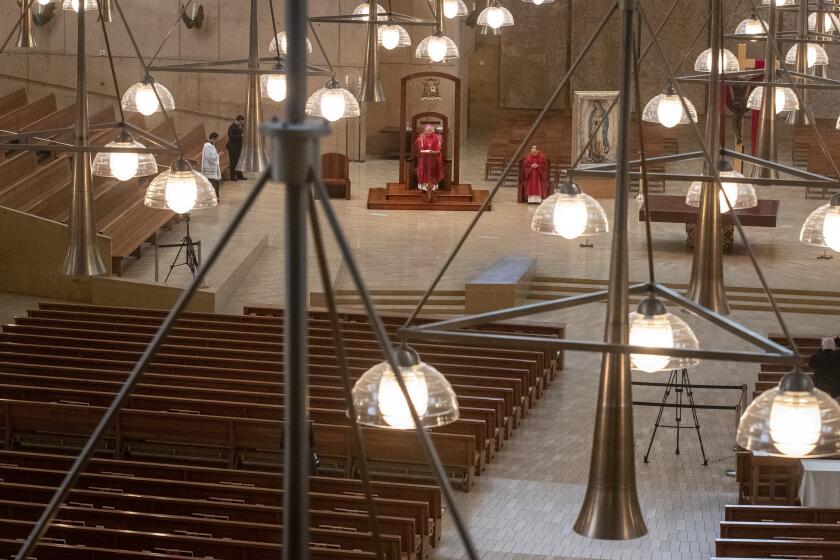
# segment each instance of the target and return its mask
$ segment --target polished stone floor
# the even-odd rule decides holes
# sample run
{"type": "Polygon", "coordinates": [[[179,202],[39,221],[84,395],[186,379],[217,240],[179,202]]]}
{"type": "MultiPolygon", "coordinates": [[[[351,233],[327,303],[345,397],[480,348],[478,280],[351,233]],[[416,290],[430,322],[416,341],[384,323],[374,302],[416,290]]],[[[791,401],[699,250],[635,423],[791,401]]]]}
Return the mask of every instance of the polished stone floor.
{"type": "MultiPolygon", "coordinates": [[[[733,411],[700,411],[699,418],[709,465],[703,467],[695,432],[682,432],[680,455],[675,455],[675,430],[660,430],[647,465],[642,460],[655,420],[656,408],[635,407],[638,489],[649,532],[644,538],[623,542],[594,541],[573,534],[572,527],[586,488],[600,356],[570,352],[565,370],[469,493],[457,492],[457,503],[485,560],[620,558],[624,559],[709,559],[724,505],[735,501],[735,481],[724,474],[734,463],[732,448],[736,419],[733,411]]],[[[365,206],[367,188],[395,179],[397,167],[395,161],[373,161],[352,165],[353,199],[332,201],[370,287],[425,289],[471,219],[474,213],[368,211],[365,206]]],[[[577,243],[530,232],[529,225],[534,208],[516,203],[513,189],[503,188],[490,213],[483,217],[440,286],[462,289],[463,283],[502,256],[525,253],[537,259],[539,275],[605,279],[610,261],[608,235],[594,239],[595,248],[580,248],[577,243]]],[[[800,189],[765,188],[759,196],[782,200],[779,226],[774,229],[751,228],[748,233],[771,287],[836,290],[839,260],[815,260],[822,251],[798,243],[799,227],[809,212],[824,202],[806,199],[800,189]]],[[[238,249],[267,234],[270,243],[237,293],[225,304],[224,311],[239,312],[243,304],[282,304],[284,290],[283,229],[284,191],[280,185],[269,185],[236,237],[225,259],[236,261],[238,249]]],[[[691,263],[680,225],[653,226],[657,279],[672,282],[687,282],[691,263]]],[[[211,249],[253,182],[224,183],[221,207],[194,213],[193,235],[211,249]]],[[[570,338],[598,340],[602,335],[604,306],[591,305],[576,310],[542,315],[539,320],[566,322],[570,338]]],[[[753,384],[758,366],[704,363],[691,371],[693,383],[737,386],[753,384]]],[[[730,285],[757,286],[757,279],[741,242],[725,260],[725,276],[730,285]]],[[[683,315],[696,331],[704,348],[747,349],[746,345],[691,316],[683,315]]],[[[491,186],[482,179],[484,145],[478,138],[466,146],[463,167],[464,180],[479,188],[491,186]]],[[[633,206],[630,222],[631,279],[645,279],[643,231],[633,206]]],[[[786,319],[794,332],[839,333],[835,318],[827,316],[788,315],[786,319]]],[[[731,316],[761,333],[780,331],[771,313],[737,312],[731,316]]],[[[466,557],[448,518],[444,539],[434,558],[447,560],[466,557]]],[[[333,242],[328,245],[332,281],[337,288],[351,289],[350,278],[333,242]]],[[[738,400],[738,390],[696,390],[697,403],[734,405],[738,400]]],[[[3,296],[0,305],[6,316],[23,311],[35,298],[3,296]]],[[[152,266],[147,258],[129,266],[127,276],[152,280],[152,266]]],[[[662,388],[640,388],[634,396],[647,402],[661,399],[662,388]]],[[[184,234],[181,225],[162,237],[169,243],[184,234]]],[[[633,377],[641,381],[665,381],[662,375],[646,374],[633,377]]],[[[314,291],[320,289],[313,264],[309,274],[314,291]]],[[[185,283],[186,272],[178,269],[172,282],[185,283]]],[[[686,185],[668,185],[668,193],[685,192],[686,185]]],[[[603,202],[612,219],[612,202],[603,202]]],[[[671,411],[664,420],[674,422],[671,411]]]]}

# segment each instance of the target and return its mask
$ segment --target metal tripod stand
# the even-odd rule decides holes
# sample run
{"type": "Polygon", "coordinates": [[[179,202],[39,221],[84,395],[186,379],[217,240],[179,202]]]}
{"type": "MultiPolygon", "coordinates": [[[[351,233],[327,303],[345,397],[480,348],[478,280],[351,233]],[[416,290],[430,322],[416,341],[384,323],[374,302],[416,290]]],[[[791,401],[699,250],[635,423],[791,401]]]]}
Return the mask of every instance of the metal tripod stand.
{"type": "Polygon", "coordinates": [[[680,370],[675,369],[671,371],[659,409],[649,444],[643,460],[648,464],[651,451],[659,427],[677,429],[675,454],[680,456],[680,432],[684,429],[696,429],[704,466],[708,466],[708,461],[703,444],[692,387],[687,369],[684,368],[680,370]],[[675,425],[661,424],[665,408],[675,408],[675,425]],[[686,407],[690,409],[693,419],[693,425],[682,425],[682,410],[686,407]],[[672,389],[675,394],[675,404],[669,404],[668,402],[672,389]],[[684,392],[687,398],[688,406],[683,404],[684,392]]]}
{"type": "MultiPolygon", "coordinates": [[[[167,283],[175,267],[180,266],[187,266],[194,278],[201,263],[201,241],[194,241],[191,236],[190,231],[190,213],[184,214],[184,220],[186,224],[186,232],[180,243],[158,245],[157,248],[178,248],[176,255],[169,267],[170,268],[163,283],[167,283]],[[178,263],[183,251],[186,261],[178,263]]],[[[157,282],[157,269],[155,277],[157,282]]]]}

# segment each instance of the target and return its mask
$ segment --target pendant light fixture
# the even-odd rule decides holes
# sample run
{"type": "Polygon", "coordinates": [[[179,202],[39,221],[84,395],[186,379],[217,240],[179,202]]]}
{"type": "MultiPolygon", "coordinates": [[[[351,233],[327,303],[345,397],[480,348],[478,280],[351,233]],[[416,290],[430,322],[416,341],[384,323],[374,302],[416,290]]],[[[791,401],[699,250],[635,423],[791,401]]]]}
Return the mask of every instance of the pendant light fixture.
{"type": "MultiPolygon", "coordinates": [[[[774,106],[775,114],[779,114],[785,112],[798,110],[800,106],[799,102],[792,88],[781,86],[774,86],[774,106]]],[[[758,86],[753,89],[748,98],[746,104],[747,108],[758,111],[761,110],[764,90],[764,86],[758,86]]]]}
{"type": "Polygon", "coordinates": [[[97,0],[63,0],[62,5],[62,9],[66,11],[70,11],[79,12],[80,2],[84,2],[84,11],[98,10],[98,4],[97,0]]]}
{"type": "MultiPolygon", "coordinates": [[[[353,15],[358,16],[369,16],[370,4],[366,2],[358,4],[353,11],[353,15]]],[[[377,20],[387,20],[387,12],[382,6],[377,3],[376,6],[377,20]]]]}
{"type": "MultiPolygon", "coordinates": [[[[281,102],[285,100],[287,93],[287,82],[285,74],[274,73],[270,74],[264,74],[260,76],[260,88],[262,97],[270,99],[275,102],[281,102]]],[[[280,70],[280,66],[275,66],[275,70],[280,70]]]]}
{"type": "Polygon", "coordinates": [[[406,29],[399,25],[382,25],[378,27],[378,43],[387,50],[392,50],[396,48],[412,46],[410,36],[406,29]]]}
{"type": "Polygon", "coordinates": [[[167,111],[171,111],[175,109],[174,99],[172,95],[166,87],[154,81],[150,75],[146,75],[142,82],[137,83],[128,88],[122,97],[121,104],[124,111],[137,112],[145,116],[149,116],[160,111],[160,104],[163,103],[163,108],[167,111]]]}
{"type": "MultiPolygon", "coordinates": [[[[421,361],[416,351],[408,346],[395,349],[395,356],[412,403],[420,419],[423,428],[431,428],[445,425],[456,421],[459,417],[459,409],[456,395],[446,378],[435,368],[421,361]]],[[[388,362],[382,362],[367,370],[358,380],[351,391],[358,422],[363,425],[402,430],[415,429],[415,424],[395,373],[388,362]]]]}
{"type": "Polygon", "coordinates": [[[329,121],[334,122],[340,119],[360,116],[360,108],[358,102],[351,92],[342,87],[334,77],[329,79],[324,88],[319,89],[309,97],[306,104],[305,111],[307,115],[324,118],[329,121]]]}
{"type": "Polygon", "coordinates": [[[812,212],[805,221],[800,232],[800,242],[810,245],[828,248],[836,252],[840,252],[840,194],[835,194],[827,204],[821,206],[812,212]]]}
{"type": "MultiPolygon", "coordinates": [[[[731,73],[740,71],[740,67],[737,58],[730,50],[723,48],[720,55],[719,70],[722,73],[731,73]]],[[[695,71],[707,73],[711,72],[712,60],[712,50],[709,48],[701,52],[695,61],[694,67],[695,71]]]]}
{"type": "MultiPolygon", "coordinates": [[[[734,170],[729,160],[721,160],[718,166],[719,173],[721,180],[721,187],[719,194],[720,210],[721,214],[729,212],[731,203],[732,209],[741,209],[754,207],[758,205],[757,195],[754,186],[748,183],[725,182],[726,177],[743,179],[744,175],[734,170]]],[[[702,182],[696,181],[691,183],[685,201],[688,206],[700,207],[702,188],[702,182]]]]}
{"type": "Polygon", "coordinates": [[[745,35],[756,36],[764,33],[764,27],[761,21],[754,12],[750,17],[741,21],[735,30],[735,35],[745,35]]]}
{"type": "Polygon", "coordinates": [[[157,174],[157,165],[154,155],[150,153],[138,153],[146,148],[142,143],[136,141],[132,134],[125,129],[119,135],[115,141],[106,144],[105,148],[122,148],[127,149],[136,148],[139,152],[103,152],[96,154],[92,164],[92,176],[112,177],[122,181],[126,181],[136,177],[143,177],[157,174]]]}
{"type": "Polygon", "coordinates": [[[762,0],[762,5],[767,6],[771,5],[771,1],[777,7],[787,6],[795,4],[797,0],[762,0]]]}
{"type": "MultiPolygon", "coordinates": [[[[279,54],[283,55],[287,55],[287,36],[286,31],[281,31],[271,40],[269,47],[269,54],[278,54],[278,44],[279,46],[279,54]]],[[[308,37],[306,39],[306,53],[312,53],[313,51],[312,44],[308,37]]]]}
{"type": "Polygon", "coordinates": [[[667,128],[671,128],[679,124],[687,124],[691,122],[697,122],[697,113],[695,108],[691,101],[685,98],[685,103],[688,108],[688,115],[684,110],[682,101],[676,93],[670,83],[663,93],[656,96],[647,103],[642,114],[642,120],[646,122],[658,122],[667,128]]]}
{"type": "Polygon", "coordinates": [[[157,209],[168,209],[179,214],[184,214],[196,209],[202,209],[214,207],[219,203],[212,185],[204,175],[193,170],[189,163],[181,157],[174,162],[171,168],[155,177],[148,187],[145,196],[144,203],[147,207],[157,209]]]}
{"type": "MultiPolygon", "coordinates": [[[[814,43],[807,43],[807,64],[808,68],[812,68],[816,66],[826,66],[829,62],[828,56],[825,50],[820,44],[814,43]]],[[[795,43],[788,51],[785,57],[785,64],[796,64],[796,56],[799,45],[795,43]]]]}
{"type": "Polygon", "coordinates": [[[607,217],[603,208],[597,200],[582,192],[578,184],[568,181],[558,187],[555,192],[541,203],[534,214],[531,227],[532,231],[553,235],[557,235],[570,240],[585,236],[589,236],[609,232],[609,227],[607,217]]]}
{"type": "Polygon", "coordinates": [[[840,454],[840,403],[830,395],[814,387],[812,378],[798,368],[784,376],[778,386],[763,393],[749,405],[740,420],[735,442],[746,450],[774,456],[793,457],[825,457],[840,454]]]}
{"type": "Polygon", "coordinates": [[[444,63],[459,58],[459,51],[457,46],[453,40],[440,31],[436,31],[434,34],[423,39],[418,45],[415,54],[416,58],[428,60],[437,63],[444,63]]]}
{"type": "Polygon", "coordinates": [[[555,0],[521,0],[526,3],[531,3],[537,6],[541,6],[539,5],[554,3],[555,0]]]}
{"type": "Polygon", "coordinates": [[[501,5],[500,0],[491,0],[488,6],[480,12],[477,21],[477,25],[485,25],[493,29],[499,29],[502,27],[514,25],[514,19],[512,14],[508,9],[501,5]]]}
{"type": "MultiPolygon", "coordinates": [[[[831,13],[823,13],[824,22],[823,33],[835,33],[839,28],[836,16],[831,13]]],[[[808,31],[816,31],[817,18],[818,14],[817,12],[812,12],[808,18],[808,31]]]]}
{"type": "MultiPolygon", "coordinates": [[[[636,312],[629,313],[629,344],[656,348],[699,349],[699,342],[693,330],[680,318],[669,312],[663,303],[652,294],[640,303],[636,312]]],[[[692,367],[699,363],[699,359],[671,357],[666,355],[638,354],[630,354],[632,368],[648,372],[667,371],[692,367]]]]}
{"type": "MultiPolygon", "coordinates": [[[[458,17],[463,17],[469,15],[469,10],[464,0],[443,0],[443,14],[446,19],[454,19],[458,17]]],[[[433,9],[435,5],[435,0],[428,0],[428,2],[433,9]]]]}

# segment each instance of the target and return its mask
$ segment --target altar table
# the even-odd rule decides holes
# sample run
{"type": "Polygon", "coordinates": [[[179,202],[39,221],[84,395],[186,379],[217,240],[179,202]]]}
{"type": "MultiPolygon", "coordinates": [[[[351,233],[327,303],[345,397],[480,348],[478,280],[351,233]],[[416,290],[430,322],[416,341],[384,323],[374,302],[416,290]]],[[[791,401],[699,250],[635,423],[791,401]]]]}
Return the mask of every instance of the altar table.
{"type": "Polygon", "coordinates": [[[803,506],[814,507],[840,507],[840,460],[834,459],[802,459],[803,471],[799,494],[803,506]]]}

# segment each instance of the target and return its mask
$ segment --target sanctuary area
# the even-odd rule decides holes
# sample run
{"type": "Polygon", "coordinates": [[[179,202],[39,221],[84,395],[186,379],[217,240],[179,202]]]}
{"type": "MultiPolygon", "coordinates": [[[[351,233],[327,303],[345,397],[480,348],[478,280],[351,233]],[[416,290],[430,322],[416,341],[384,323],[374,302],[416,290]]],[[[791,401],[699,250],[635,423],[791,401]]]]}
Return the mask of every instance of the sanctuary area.
{"type": "Polygon", "coordinates": [[[0,0],[0,560],[592,560],[840,559],[840,48],[840,0],[242,0],[0,0]]]}

